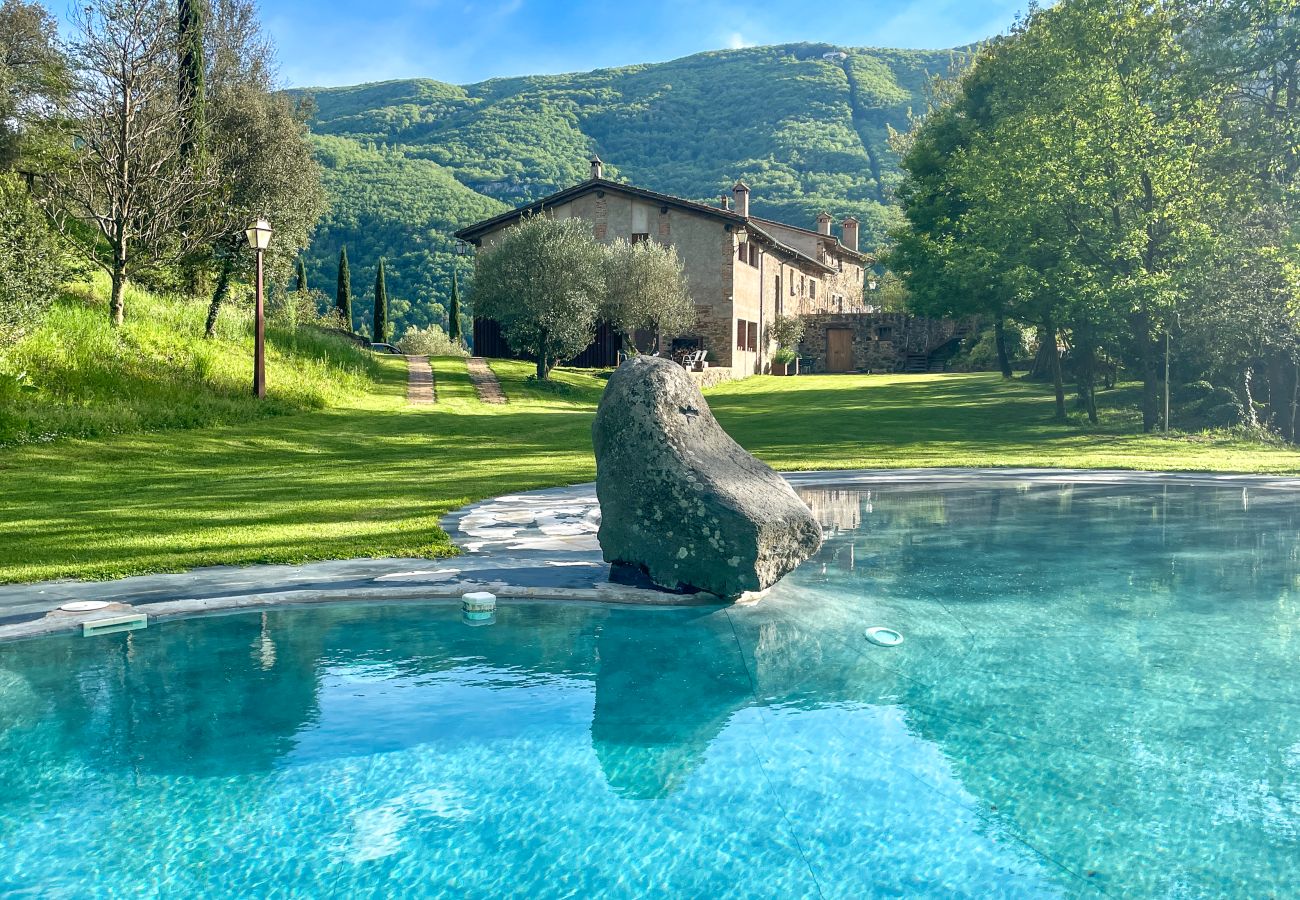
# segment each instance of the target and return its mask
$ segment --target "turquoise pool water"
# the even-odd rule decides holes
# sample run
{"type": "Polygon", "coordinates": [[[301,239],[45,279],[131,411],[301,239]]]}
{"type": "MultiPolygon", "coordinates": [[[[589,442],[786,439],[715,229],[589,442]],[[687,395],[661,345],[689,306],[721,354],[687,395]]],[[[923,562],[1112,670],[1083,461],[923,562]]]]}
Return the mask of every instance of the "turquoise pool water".
{"type": "Polygon", "coordinates": [[[142,632],[0,644],[0,895],[20,897],[668,896],[699,897],[1028,896],[1289,897],[1300,884],[1300,495],[1255,488],[1021,485],[808,491],[829,535],[825,549],[754,607],[641,610],[503,603],[494,626],[469,628],[449,605],[352,606],[224,616],[155,625],[142,632]],[[901,647],[877,647],[863,636],[875,624],[904,634],[901,647]]]}

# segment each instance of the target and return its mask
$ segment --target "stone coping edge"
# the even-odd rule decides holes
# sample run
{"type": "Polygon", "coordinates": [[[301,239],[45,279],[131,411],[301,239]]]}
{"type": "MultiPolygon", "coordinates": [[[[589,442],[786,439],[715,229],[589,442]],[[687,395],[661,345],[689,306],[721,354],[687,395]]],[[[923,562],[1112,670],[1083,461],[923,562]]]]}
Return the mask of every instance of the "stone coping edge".
{"type": "Polygon", "coordinates": [[[291,590],[206,599],[199,598],[158,602],[139,607],[117,602],[91,613],[71,613],[55,610],[39,620],[0,626],[0,644],[24,639],[79,631],[84,623],[120,617],[125,611],[147,614],[149,622],[196,617],[208,614],[322,605],[344,605],[353,603],[449,605],[459,601],[463,594],[476,590],[487,590],[498,594],[498,605],[538,602],[571,603],[617,607],[630,605],[645,608],[715,607],[725,605],[721,599],[711,594],[670,594],[613,584],[603,585],[594,589],[527,587],[488,582],[484,583],[459,583],[453,587],[425,584],[416,586],[337,590],[291,590]]]}

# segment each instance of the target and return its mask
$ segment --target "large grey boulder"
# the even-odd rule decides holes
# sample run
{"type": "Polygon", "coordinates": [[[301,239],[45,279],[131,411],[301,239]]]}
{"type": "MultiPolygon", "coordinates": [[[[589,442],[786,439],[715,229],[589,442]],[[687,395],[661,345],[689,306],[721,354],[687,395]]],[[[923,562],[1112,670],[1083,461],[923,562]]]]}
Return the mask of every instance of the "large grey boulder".
{"type": "Polygon", "coordinates": [[[820,548],[822,534],[815,517],[782,477],[740,447],[717,423],[697,386],[681,366],[665,358],[638,356],[622,364],[610,378],[593,424],[601,523],[598,536],[605,560],[616,566],[642,570],[654,584],[667,589],[708,591],[729,600],[768,587],[820,548]]]}

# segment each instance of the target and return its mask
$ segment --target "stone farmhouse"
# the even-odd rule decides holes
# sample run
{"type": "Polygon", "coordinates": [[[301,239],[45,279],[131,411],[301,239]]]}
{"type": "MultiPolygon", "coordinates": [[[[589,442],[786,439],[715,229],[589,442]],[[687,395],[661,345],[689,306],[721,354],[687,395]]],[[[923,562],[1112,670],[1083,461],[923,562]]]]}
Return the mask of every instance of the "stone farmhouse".
{"type": "MultiPolygon", "coordinates": [[[[517,209],[464,228],[455,236],[487,250],[525,214],[589,220],[596,240],[656,241],[674,246],[681,258],[696,311],[696,326],[688,333],[671,337],[671,351],[703,350],[714,377],[738,377],[769,372],[776,347],[768,338],[768,327],[776,316],[802,316],[807,322],[800,353],[815,372],[894,371],[916,364],[909,346],[930,347],[943,325],[900,315],[877,315],[867,304],[866,277],[875,259],[859,250],[859,222],[851,217],[842,220],[838,237],[832,233],[832,217],[821,213],[812,230],[750,215],[750,188],[741,181],[715,205],[704,204],[605,179],[600,157],[592,157],[590,179],[517,209]],[[923,321],[924,334],[915,333],[923,321]]],[[[615,366],[623,337],[602,324],[594,343],[570,364],[585,366],[615,366]]],[[[474,319],[474,352],[484,356],[510,356],[495,321],[474,319]]]]}

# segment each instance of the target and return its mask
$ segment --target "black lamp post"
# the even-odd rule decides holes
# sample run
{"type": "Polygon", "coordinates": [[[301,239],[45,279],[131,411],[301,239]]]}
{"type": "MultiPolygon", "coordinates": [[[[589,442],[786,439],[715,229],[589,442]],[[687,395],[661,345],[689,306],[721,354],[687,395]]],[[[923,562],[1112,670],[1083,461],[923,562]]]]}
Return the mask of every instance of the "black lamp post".
{"type": "Polygon", "coordinates": [[[271,226],[264,218],[260,218],[246,230],[246,236],[250,247],[256,252],[256,297],[255,350],[253,389],[254,395],[260,399],[265,398],[265,327],[264,304],[264,271],[263,260],[264,252],[269,245],[272,232],[271,226]]]}

